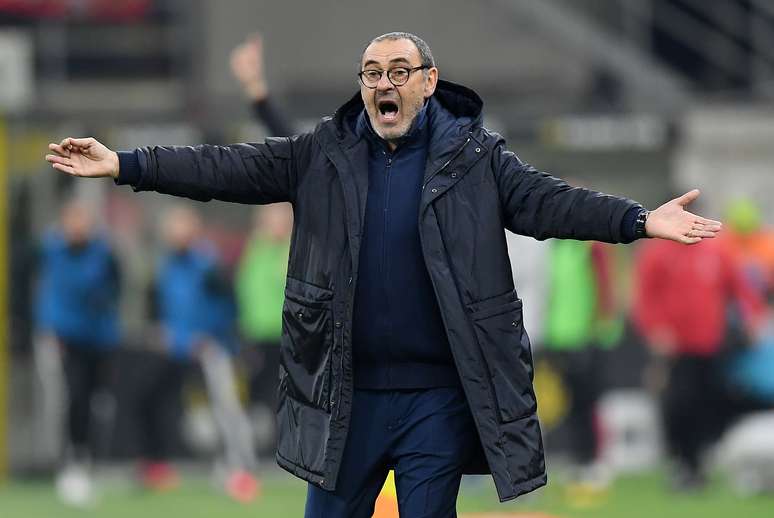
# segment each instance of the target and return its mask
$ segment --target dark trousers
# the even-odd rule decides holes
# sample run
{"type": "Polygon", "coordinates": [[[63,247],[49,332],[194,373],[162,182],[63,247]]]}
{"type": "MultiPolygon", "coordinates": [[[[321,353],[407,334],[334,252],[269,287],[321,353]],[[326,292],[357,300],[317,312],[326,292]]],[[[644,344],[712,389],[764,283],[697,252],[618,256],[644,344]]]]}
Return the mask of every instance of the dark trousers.
{"type": "Polygon", "coordinates": [[[475,448],[477,432],[462,388],[436,388],[411,391],[386,391],[354,390],[352,416],[336,490],[328,492],[310,484],[308,488],[305,518],[371,518],[375,502],[390,469],[394,469],[400,516],[415,518],[445,518],[456,517],[456,501],[464,468],[475,448]]]}
{"type": "Polygon", "coordinates": [[[177,450],[175,443],[179,436],[178,427],[182,410],[182,390],[189,367],[188,363],[180,361],[162,355],[152,367],[154,369],[137,400],[137,414],[139,418],[140,428],[141,456],[150,461],[167,461],[171,455],[177,450]]]}
{"type": "Polygon", "coordinates": [[[91,406],[93,397],[97,391],[107,387],[109,376],[109,352],[92,347],[80,346],[70,343],[65,343],[64,368],[68,392],[67,429],[70,442],[76,456],[88,455],[92,450],[91,446],[90,433],[92,426],[92,417],[91,406]]]}
{"type": "Polygon", "coordinates": [[[249,394],[251,402],[258,402],[273,410],[277,409],[277,391],[279,379],[280,353],[280,343],[275,341],[261,341],[251,343],[245,349],[244,355],[249,371],[249,394]]]}
{"type": "Polygon", "coordinates": [[[723,378],[716,358],[708,357],[685,356],[674,358],[669,368],[667,385],[662,397],[662,410],[667,446],[673,458],[692,471],[697,471],[700,466],[700,455],[722,432],[728,420],[729,410],[723,386],[723,378]]]}
{"type": "Polygon", "coordinates": [[[280,345],[278,341],[260,341],[251,343],[244,351],[244,357],[249,373],[249,387],[250,405],[262,407],[268,411],[264,414],[266,418],[271,420],[270,425],[271,435],[259,440],[257,446],[257,453],[260,458],[273,458],[276,450],[276,423],[277,395],[279,376],[280,354],[280,345]]]}
{"type": "MultiPolygon", "coordinates": [[[[573,461],[579,464],[593,463],[597,455],[597,436],[595,426],[595,412],[602,385],[599,374],[604,371],[600,364],[602,356],[600,351],[591,345],[575,350],[545,350],[540,354],[558,371],[566,387],[569,398],[569,407],[568,412],[561,426],[566,433],[566,444],[573,461]]],[[[553,437],[547,437],[547,448],[553,449],[553,437]]]]}

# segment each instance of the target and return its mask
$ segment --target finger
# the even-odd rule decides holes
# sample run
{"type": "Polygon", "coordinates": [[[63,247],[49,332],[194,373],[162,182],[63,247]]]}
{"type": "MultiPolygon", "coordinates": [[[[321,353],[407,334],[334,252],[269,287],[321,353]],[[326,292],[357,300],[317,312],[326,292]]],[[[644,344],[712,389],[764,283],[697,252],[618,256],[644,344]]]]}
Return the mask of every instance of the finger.
{"type": "Polygon", "coordinates": [[[717,233],[716,232],[701,230],[692,230],[690,233],[689,237],[712,238],[716,237],[717,233]]]}
{"type": "Polygon", "coordinates": [[[53,162],[52,167],[57,170],[74,176],[78,176],[75,171],[73,167],[64,165],[59,163],[54,163],[53,162]]]}
{"type": "Polygon", "coordinates": [[[693,189],[676,199],[676,202],[683,207],[688,205],[700,196],[700,191],[697,189],[693,189]]]}
{"type": "Polygon", "coordinates": [[[57,154],[61,156],[68,157],[70,156],[70,151],[67,149],[58,144],[52,143],[51,142],[48,146],[49,150],[50,150],[57,154]]]}
{"type": "Polygon", "coordinates": [[[680,240],[680,242],[684,243],[689,245],[698,243],[703,239],[699,237],[694,237],[682,236],[680,240]]]}
{"type": "Polygon", "coordinates": [[[695,223],[693,227],[694,229],[699,230],[704,230],[708,231],[717,232],[721,230],[722,229],[722,225],[718,224],[713,224],[695,223]]]}
{"type": "Polygon", "coordinates": [[[45,157],[47,161],[53,164],[59,164],[71,167],[73,166],[72,161],[68,158],[50,154],[45,157]]]}
{"type": "Polygon", "coordinates": [[[89,148],[95,141],[95,139],[91,137],[85,138],[69,138],[67,139],[72,145],[84,148],[89,148]]]}
{"type": "Polygon", "coordinates": [[[689,221],[693,221],[692,226],[694,228],[701,228],[707,230],[721,230],[723,224],[719,221],[713,220],[696,215],[690,212],[686,211],[685,215],[689,221]]]}
{"type": "Polygon", "coordinates": [[[66,150],[67,151],[72,151],[75,147],[72,141],[72,138],[68,137],[61,141],[60,146],[66,150]]]}
{"type": "Polygon", "coordinates": [[[698,222],[704,225],[722,227],[722,222],[705,218],[701,217],[697,217],[697,222],[698,222]]]}

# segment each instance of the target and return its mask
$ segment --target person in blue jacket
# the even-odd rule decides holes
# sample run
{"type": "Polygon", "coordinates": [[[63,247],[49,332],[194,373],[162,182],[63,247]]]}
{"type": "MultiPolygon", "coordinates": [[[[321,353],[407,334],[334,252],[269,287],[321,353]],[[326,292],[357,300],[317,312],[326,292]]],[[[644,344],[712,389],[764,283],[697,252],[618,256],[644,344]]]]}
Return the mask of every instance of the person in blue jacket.
{"type": "Polygon", "coordinates": [[[250,427],[237,396],[231,355],[236,351],[236,309],[230,285],[223,272],[214,245],[200,237],[201,222],[197,214],[186,206],[176,206],[167,212],[163,219],[163,233],[166,249],[159,263],[150,298],[151,318],[155,321],[156,339],[167,355],[166,366],[149,391],[143,412],[146,425],[145,454],[149,462],[144,468],[144,480],[151,486],[164,486],[174,483],[175,477],[167,462],[170,445],[164,434],[169,430],[169,404],[178,400],[184,382],[192,365],[199,365],[203,373],[211,408],[225,447],[225,489],[234,499],[247,501],[255,498],[259,485],[253,474],[255,463],[250,427]]]}
{"type": "Polygon", "coordinates": [[[60,497],[73,504],[87,503],[93,496],[89,474],[89,465],[93,455],[91,435],[92,421],[92,400],[97,392],[108,388],[110,356],[120,343],[120,328],[118,311],[120,280],[119,267],[108,239],[96,232],[92,214],[86,204],[71,200],[62,209],[60,225],[48,231],[43,237],[38,258],[38,274],[36,304],[36,333],[35,358],[47,400],[60,396],[56,379],[63,377],[67,396],[66,426],[67,436],[63,467],[57,481],[60,497]]]}

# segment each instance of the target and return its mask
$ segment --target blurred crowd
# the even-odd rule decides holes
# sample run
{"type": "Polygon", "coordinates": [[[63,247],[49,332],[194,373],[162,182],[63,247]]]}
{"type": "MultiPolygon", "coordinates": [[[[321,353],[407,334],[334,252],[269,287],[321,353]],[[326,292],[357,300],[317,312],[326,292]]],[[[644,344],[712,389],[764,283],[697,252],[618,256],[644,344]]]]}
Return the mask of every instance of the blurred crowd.
{"type": "MultiPolygon", "coordinates": [[[[171,461],[179,452],[175,445],[188,387],[198,384],[206,397],[222,448],[215,459],[218,484],[233,498],[248,502],[260,493],[258,458],[271,459],[273,436],[257,441],[255,411],[268,431],[273,428],[273,402],[282,347],[280,341],[288,251],[292,244],[292,210],[286,203],[255,208],[250,233],[238,236],[236,246],[222,244],[195,205],[172,204],[158,219],[159,245],[147,286],[127,285],[111,228],[99,225],[94,215],[105,209],[73,196],[62,203],[60,217],[40,239],[34,258],[34,361],[44,393],[40,411],[54,430],[64,420],[57,484],[61,497],[76,504],[92,498],[92,467],[100,442],[92,432],[94,418],[117,415],[115,405],[127,405],[138,426],[138,479],[146,488],[165,491],[180,481],[171,461]],[[130,398],[117,397],[117,370],[127,375],[119,353],[127,347],[120,307],[125,289],[145,291],[146,318],[140,346],[149,361],[133,363],[130,375],[142,378],[141,389],[130,398]]],[[[774,293],[774,230],[767,228],[758,206],[742,198],[727,206],[723,237],[689,247],[666,241],[641,241],[631,256],[602,243],[555,240],[540,242],[520,236],[507,236],[519,296],[527,300],[524,318],[536,361],[535,379],[549,457],[566,459],[575,479],[599,485],[609,482],[612,425],[600,408],[609,393],[632,388],[656,400],[658,429],[670,462],[670,486],[676,490],[696,490],[705,484],[710,466],[706,454],[731,429],[752,414],[774,409],[774,323],[771,310],[774,293]]],[[[264,71],[262,41],[256,34],[232,51],[231,69],[251,102],[254,116],[273,137],[293,134],[293,126],[272,102],[264,71]]]]}

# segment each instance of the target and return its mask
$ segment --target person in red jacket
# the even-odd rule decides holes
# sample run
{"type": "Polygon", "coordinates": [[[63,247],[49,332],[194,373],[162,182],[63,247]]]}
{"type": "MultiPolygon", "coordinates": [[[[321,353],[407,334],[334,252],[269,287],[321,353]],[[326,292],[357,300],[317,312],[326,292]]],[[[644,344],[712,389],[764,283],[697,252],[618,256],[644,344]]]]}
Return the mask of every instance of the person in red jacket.
{"type": "Polygon", "coordinates": [[[642,245],[636,269],[636,287],[634,321],[642,335],[656,353],[667,358],[668,372],[662,396],[662,408],[667,446],[676,463],[672,481],[675,489],[697,489],[704,483],[700,459],[701,453],[723,429],[722,406],[725,399],[719,362],[727,329],[727,313],[731,304],[737,304],[748,330],[754,333],[765,309],[763,299],[748,283],[736,258],[720,240],[703,242],[693,247],[682,247],[666,241],[651,240],[642,245]]]}

